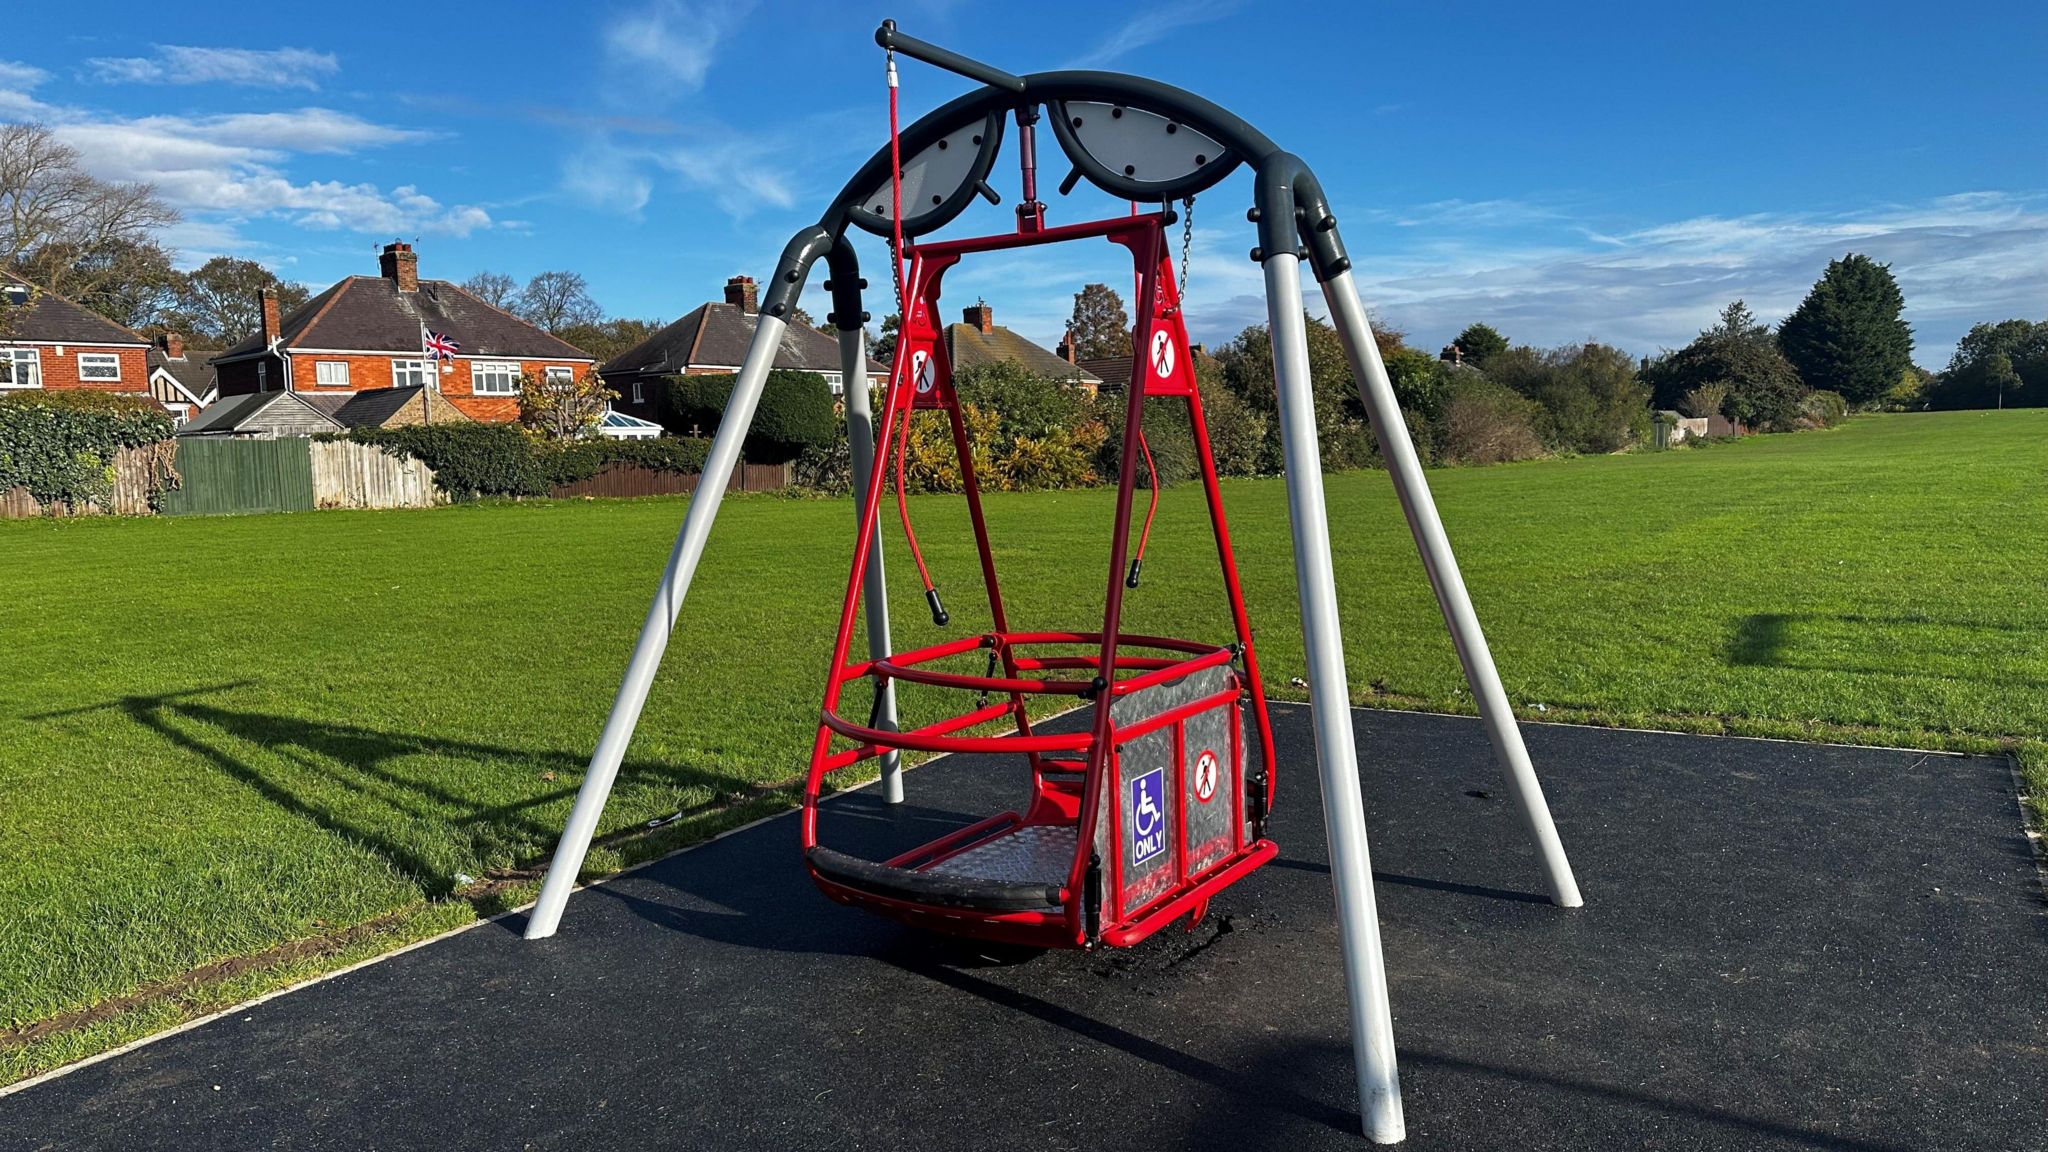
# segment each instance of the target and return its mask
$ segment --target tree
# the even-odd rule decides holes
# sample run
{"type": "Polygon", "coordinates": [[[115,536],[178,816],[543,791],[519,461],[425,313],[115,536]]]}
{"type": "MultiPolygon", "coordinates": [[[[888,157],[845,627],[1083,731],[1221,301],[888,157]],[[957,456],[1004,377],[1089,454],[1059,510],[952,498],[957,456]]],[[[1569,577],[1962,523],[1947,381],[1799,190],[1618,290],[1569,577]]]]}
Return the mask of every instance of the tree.
{"type": "Polygon", "coordinates": [[[553,440],[579,439],[588,434],[602,417],[609,402],[618,398],[618,394],[606,386],[594,370],[585,370],[580,376],[525,373],[520,377],[518,401],[520,423],[529,430],[553,440]]]}
{"type": "Polygon", "coordinates": [[[1852,404],[1866,404],[1878,399],[1894,387],[1911,362],[1912,333],[1903,316],[1904,299],[1888,267],[1853,252],[1831,263],[1801,304],[1780,326],[1778,343],[1807,386],[1837,392],[1852,404]]]}
{"type": "Polygon", "coordinates": [[[641,320],[625,318],[614,318],[592,323],[566,325],[556,336],[589,353],[601,364],[614,358],[636,346],[660,330],[665,325],[659,319],[641,320]]]}
{"type": "Polygon", "coordinates": [[[1947,369],[1925,389],[1928,405],[1938,409],[2048,406],[2048,323],[2017,319],[1994,323],[1977,324],[1960,341],[1947,369]]]}
{"type": "MultiPolygon", "coordinates": [[[[1363,407],[1340,340],[1331,325],[1305,314],[1305,332],[1320,451],[1325,469],[1335,470],[1369,466],[1376,457],[1363,407]]],[[[1247,327],[1236,339],[1217,349],[1224,385],[1256,412],[1272,418],[1278,412],[1270,336],[1266,325],[1247,327]]],[[[1278,419],[1268,419],[1266,453],[1258,468],[1263,472],[1278,472],[1282,467],[1278,419]]]]}
{"type": "Polygon", "coordinates": [[[1639,380],[1634,359],[1618,348],[1591,342],[1541,351],[1521,345],[1495,356],[1489,363],[1485,376],[1536,402],[1543,408],[1536,427],[1548,447],[1591,453],[1613,452],[1648,436],[1650,389],[1639,380]]]}
{"type": "Polygon", "coordinates": [[[880,335],[869,341],[870,355],[879,362],[892,363],[901,323],[901,314],[893,312],[884,317],[880,324],[880,335]]]}
{"type": "Polygon", "coordinates": [[[260,329],[262,316],[260,294],[265,288],[277,292],[280,315],[289,314],[309,299],[307,286],[280,280],[275,274],[255,261],[217,255],[193,271],[179,275],[173,287],[171,304],[162,317],[161,326],[184,332],[202,346],[225,347],[260,329]]]}
{"type": "Polygon", "coordinates": [[[487,304],[502,311],[511,312],[518,306],[519,288],[516,280],[508,274],[481,270],[459,284],[460,288],[487,304]]]}
{"type": "Polygon", "coordinates": [[[1487,361],[1494,356],[1507,351],[1510,345],[1506,337],[1489,325],[1482,323],[1475,323],[1470,325],[1455,338],[1454,343],[1462,352],[1464,363],[1483,369],[1487,361]]]}
{"type": "Polygon", "coordinates": [[[1105,284],[1090,283],[1074,295],[1074,304],[1069,326],[1068,338],[1077,360],[1132,356],[1131,323],[1120,296],[1105,284]]]}
{"type": "Polygon", "coordinates": [[[1713,414],[1692,410],[1699,406],[1694,394],[1717,387],[1721,389],[1720,414],[1754,428],[1789,428],[1797,417],[1800,399],[1809,391],[1767,327],[1738,298],[1723,309],[1717,323],[1703,330],[1688,346],[1647,363],[1642,376],[1651,387],[1651,402],[1659,409],[1680,409],[1699,417],[1713,414]]]}
{"type": "Polygon", "coordinates": [[[0,124],[0,268],[12,271],[47,291],[93,305],[129,313],[115,318],[134,322],[134,309],[145,309],[164,281],[170,265],[163,251],[150,238],[153,231],[177,222],[180,215],[160,198],[151,184],[103,181],[83,171],[78,153],[38,122],[0,124]]]}
{"type": "Polygon", "coordinates": [[[567,271],[549,271],[535,275],[520,292],[513,313],[555,335],[570,325],[596,323],[604,317],[603,310],[588,293],[587,281],[580,274],[567,271]]]}

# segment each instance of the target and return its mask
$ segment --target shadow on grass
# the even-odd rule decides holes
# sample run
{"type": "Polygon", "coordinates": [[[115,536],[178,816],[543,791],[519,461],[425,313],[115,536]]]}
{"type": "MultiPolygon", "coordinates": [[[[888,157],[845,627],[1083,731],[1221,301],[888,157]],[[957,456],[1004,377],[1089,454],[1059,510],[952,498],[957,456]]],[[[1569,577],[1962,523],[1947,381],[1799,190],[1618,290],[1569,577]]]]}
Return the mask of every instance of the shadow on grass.
{"type": "MultiPolygon", "coordinates": [[[[1757,613],[1740,618],[1723,652],[1730,666],[1949,680],[1951,675],[1919,666],[1916,661],[1952,656],[1957,646],[1954,636],[1930,636],[1919,644],[1906,639],[1913,631],[1938,629],[1949,633],[1976,634],[1998,643],[2034,644],[2036,630],[2019,625],[1948,620],[1922,614],[1882,615],[1819,613],[1757,613]],[[1815,626],[1870,630],[1874,642],[1860,649],[1856,659],[1826,659],[1824,653],[1801,652],[1799,628],[1815,626]]],[[[1999,683],[2048,687],[2048,680],[1999,671],[1996,676],[1999,683]]]]}
{"type": "MultiPolygon", "coordinates": [[[[559,820],[538,818],[534,811],[566,801],[576,793],[587,761],[579,754],[557,750],[536,750],[226,708],[207,700],[250,684],[243,681],[156,695],[123,697],[108,703],[26,716],[31,722],[107,710],[119,712],[166,743],[204,761],[278,807],[334,834],[368,847],[432,898],[445,897],[459,886],[454,872],[431,861],[416,846],[293,787],[286,774],[258,764],[235,750],[234,743],[259,747],[301,772],[325,780],[351,794],[387,806],[409,819],[465,831],[475,840],[503,843],[531,840],[550,844],[560,829],[559,820]],[[491,804],[395,769],[395,762],[419,755],[485,764],[521,764],[541,773],[560,773],[568,782],[512,802],[491,804]],[[209,729],[226,734],[227,740],[209,739],[209,729]]],[[[747,780],[655,761],[629,761],[621,767],[620,781],[657,780],[670,786],[707,789],[715,795],[745,789],[747,780]]]]}

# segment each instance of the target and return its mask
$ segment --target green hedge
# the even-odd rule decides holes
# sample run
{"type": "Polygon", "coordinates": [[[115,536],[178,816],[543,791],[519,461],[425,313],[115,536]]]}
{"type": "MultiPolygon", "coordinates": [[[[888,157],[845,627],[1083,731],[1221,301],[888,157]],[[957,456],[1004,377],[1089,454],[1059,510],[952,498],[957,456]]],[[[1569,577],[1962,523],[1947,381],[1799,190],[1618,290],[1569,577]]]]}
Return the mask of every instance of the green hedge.
{"type": "Polygon", "coordinates": [[[161,443],[166,446],[158,483],[170,479],[168,441],[173,431],[172,419],[158,404],[140,398],[80,390],[48,391],[36,390],[0,395],[0,490],[20,486],[41,503],[65,502],[74,505],[108,500],[114,483],[112,461],[119,450],[161,443]]]}
{"type": "Polygon", "coordinates": [[[622,464],[681,474],[701,473],[710,441],[690,438],[634,441],[593,440],[564,443],[538,439],[509,424],[448,424],[354,429],[346,435],[352,441],[378,446],[393,454],[415,456],[434,470],[438,486],[457,499],[485,496],[546,496],[557,485],[588,479],[612,465],[622,464]]]}
{"type": "MultiPolygon", "coordinates": [[[[838,431],[833,397],[821,374],[791,370],[774,370],[769,373],[743,449],[749,462],[771,464],[795,461],[811,450],[829,450],[838,431]]],[[[687,435],[694,429],[706,438],[716,432],[729,401],[735,378],[732,374],[671,376],[658,391],[657,418],[673,434],[687,435]]]]}

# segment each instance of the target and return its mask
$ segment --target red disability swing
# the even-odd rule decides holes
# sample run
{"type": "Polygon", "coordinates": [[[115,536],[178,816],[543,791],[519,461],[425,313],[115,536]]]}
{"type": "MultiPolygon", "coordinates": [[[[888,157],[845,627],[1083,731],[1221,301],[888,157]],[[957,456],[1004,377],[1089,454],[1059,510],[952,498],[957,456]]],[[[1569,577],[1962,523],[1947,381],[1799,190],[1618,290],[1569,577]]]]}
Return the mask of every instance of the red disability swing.
{"type": "MultiPolygon", "coordinates": [[[[830,897],[933,929],[1045,947],[1128,946],[1186,916],[1276,855],[1263,830],[1275,787],[1273,741],[1165,239],[1174,209],[1248,167],[1268,323],[1314,745],[1363,1130],[1373,1141],[1400,1141],[1404,1128],[1386,971],[1379,934],[1306,342],[1302,272],[1313,272],[1494,751],[1556,905],[1577,908],[1582,899],[1384,367],[1328,197],[1308,164],[1245,121],[1202,97],[1143,77],[1087,70],[1014,75],[903,34],[886,21],[875,38],[890,54],[891,140],[856,171],[819,220],[792,236],[763,295],[754,333],[703,470],[523,935],[537,941],[557,932],[707,541],[723,494],[810,271],[825,260],[840,350],[859,529],[810,763],[800,831],[806,869],[830,897]],[[1096,631],[1014,631],[1005,610],[958,400],[936,318],[944,273],[968,256],[1073,241],[1106,241],[1129,250],[1138,284],[1137,318],[1102,623],[1096,631]],[[900,478],[909,420],[920,410],[942,412],[951,429],[991,613],[989,631],[902,654],[892,648],[877,512],[892,465],[900,478]],[[1234,634],[1228,643],[1124,634],[1123,592],[1138,585],[1146,530],[1129,556],[1145,405],[1186,403],[1234,634]],[[862,860],[819,843],[819,800],[827,775],[878,758],[884,801],[902,801],[901,751],[1011,753],[1029,767],[1029,801],[889,860],[862,860]],[[871,416],[856,230],[891,240],[903,326],[878,428],[871,416]],[[1059,192],[1081,183],[1157,211],[1052,228],[1037,197],[1034,126],[1045,121],[1072,167],[1059,192]],[[1014,234],[931,240],[978,196],[999,199],[987,179],[1013,119],[1023,190],[1014,234]],[[977,86],[897,131],[894,55],[900,52],[975,81],[977,86]],[[940,722],[902,732],[894,717],[897,684],[961,693],[969,702],[940,722]],[[1090,709],[1086,731],[1035,732],[1026,703],[1036,695],[1068,696],[1090,709]],[[865,678],[875,691],[865,723],[843,715],[846,686],[865,678]],[[867,626],[865,659],[850,651],[856,614],[867,626]],[[973,731],[1006,720],[1013,731],[997,736],[973,731]]],[[[898,479],[898,504],[935,624],[949,621],[916,544],[898,479]]]]}
{"type": "MultiPolygon", "coordinates": [[[[1017,233],[922,244],[909,253],[907,311],[882,409],[881,460],[869,479],[806,789],[801,838],[812,876],[827,896],[928,928],[1039,947],[1130,946],[1182,916],[1199,918],[1214,895],[1274,857],[1278,849],[1263,834],[1274,786],[1271,730],[1165,236],[1174,213],[1166,210],[1050,229],[1027,213],[1017,233]],[[1141,286],[1103,613],[1098,631],[1021,631],[1009,623],[982,510],[970,446],[938,317],[944,273],[972,254],[1102,239],[1129,250],[1141,286]],[[949,423],[993,622],[991,631],[877,659],[851,660],[853,629],[887,478],[894,467],[906,533],[917,550],[900,492],[905,439],[916,412],[942,412],[949,423]],[[1139,562],[1129,555],[1145,405],[1162,401],[1186,405],[1235,636],[1229,644],[1127,634],[1120,625],[1125,591],[1138,586],[1139,562]],[[885,862],[861,860],[818,843],[818,806],[826,776],[869,758],[904,750],[1019,754],[1029,765],[1032,794],[1023,811],[999,813],[885,862]],[[955,715],[918,729],[894,732],[840,714],[847,683],[863,678],[952,689],[969,701],[955,715]],[[1070,696],[1092,711],[1086,731],[1052,734],[1034,731],[1026,710],[1031,696],[1070,696]],[[984,675],[941,671],[934,663],[985,652],[984,675]],[[962,731],[1007,719],[1014,731],[1001,735],[960,735],[962,731]],[[834,751],[835,735],[853,744],[834,751]]],[[[918,566],[936,622],[948,619],[920,558],[918,566]]]]}

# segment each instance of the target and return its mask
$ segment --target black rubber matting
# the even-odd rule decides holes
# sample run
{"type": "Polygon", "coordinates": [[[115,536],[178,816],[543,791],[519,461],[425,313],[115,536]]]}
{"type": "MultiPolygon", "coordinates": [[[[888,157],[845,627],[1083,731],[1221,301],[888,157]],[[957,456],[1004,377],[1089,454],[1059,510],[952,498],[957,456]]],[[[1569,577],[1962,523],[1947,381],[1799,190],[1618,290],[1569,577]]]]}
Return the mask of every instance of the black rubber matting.
{"type": "MultiPolygon", "coordinates": [[[[0,1149],[1019,1149],[1361,1147],[1307,715],[1277,710],[1284,776],[1272,831],[1283,857],[1225,895],[1192,936],[1175,929],[1128,953],[988,957],[827,902],[801,873],[793,818],[778,819],[577,895],[555,939],[524,944],[516,916],[237,1013],[0,1100],[0,1149]]],[[[1550,907],[1475,720],[1361,711],[1356,713],[1411,1146],[1418,1149],[2048,1149],[2048,915],[2004,760],[1532,725],[1527,736],[1589,903],[1573,913],[1550,907]]],[[[1014,767],[953,757],[909,774],[910,804],[890,811],[866,791],[833,802],[825,835],[843,849],[871,853],[925,839],[1022,791],[1014,767]]]]}

